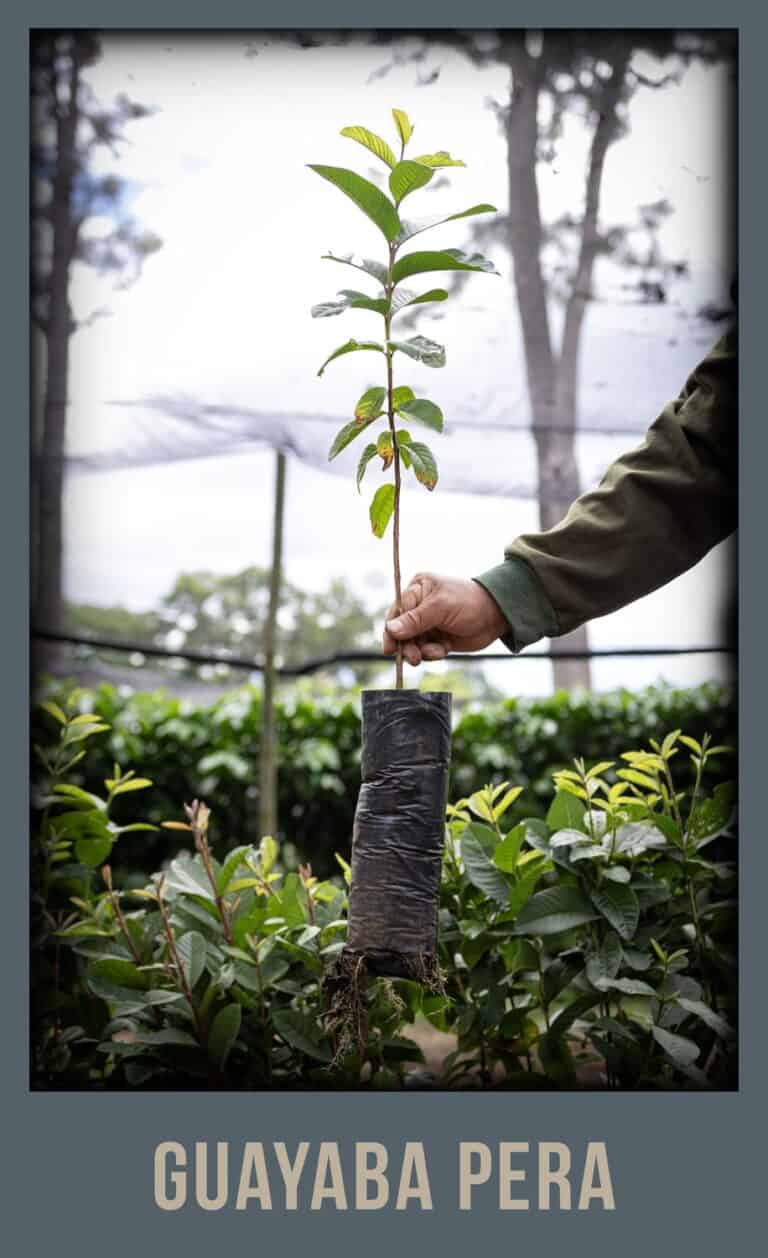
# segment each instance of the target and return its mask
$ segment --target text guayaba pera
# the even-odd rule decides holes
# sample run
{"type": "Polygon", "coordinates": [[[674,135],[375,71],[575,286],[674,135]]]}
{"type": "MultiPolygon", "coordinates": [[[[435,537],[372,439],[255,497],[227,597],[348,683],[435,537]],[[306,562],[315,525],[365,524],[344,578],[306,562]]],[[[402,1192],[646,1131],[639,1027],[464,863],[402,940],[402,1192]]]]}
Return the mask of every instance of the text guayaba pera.
{"type": "MultiPolygon", "coordinates": [[[[445,1194],[444,1182],[434,1193],[423,1142],[407,1142],[395,1153],[379,1142],[357,1142],[342,1150],[337,1142],[300,1142],[291,1152],[284,1142],[267,1143],[246,1141],[240,1147],[221,1140],[214,1146],[203,1140],[190,1145],[168,1140],[157,1145],[154,1160],[154,1200],[159,1209],[172,1212],[186,1207],[206,1210],[334,1210],[376,1211],[384,1208],[426,1210],[438,1209],[445,1194]]],[[[559,1141],[533,1143],[521,1141],[491,1145],[480,1142],[458,1143],[451,1191],[460,1210],[494,1203],[500,1211],[615,1209],[615,1197],[605,1142],[589,1142],[577,1149],[559,1141]]]]}

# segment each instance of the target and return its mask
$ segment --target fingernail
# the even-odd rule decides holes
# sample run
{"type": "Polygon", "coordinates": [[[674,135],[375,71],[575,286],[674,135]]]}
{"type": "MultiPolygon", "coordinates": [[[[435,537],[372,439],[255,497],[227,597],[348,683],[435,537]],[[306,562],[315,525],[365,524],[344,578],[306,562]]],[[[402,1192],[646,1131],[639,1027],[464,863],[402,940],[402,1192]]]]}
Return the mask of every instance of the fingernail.
{"type": "Polygon", "coordinates": [[[402,630],[403,626],[401,618],[395,618],[395,619],[388,621],[386,625],[387,629],[392,633],[396,633],[402,630]]]}

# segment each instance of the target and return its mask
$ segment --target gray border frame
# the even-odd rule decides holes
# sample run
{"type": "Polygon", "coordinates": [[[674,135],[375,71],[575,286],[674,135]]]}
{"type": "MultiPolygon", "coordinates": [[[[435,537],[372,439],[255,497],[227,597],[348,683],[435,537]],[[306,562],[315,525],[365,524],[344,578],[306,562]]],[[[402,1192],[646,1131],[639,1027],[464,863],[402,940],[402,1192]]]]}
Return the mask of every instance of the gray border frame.
{"type": "Polygon", "coordinates": [[[711,0],[649,0],[620,12],[606,0],[506,3],[502,0],[390,0],[384,11],[353,0],[285,0],[269,3],[136,0],[107,7],[92,0],[70,0],[70,4],[32,3],[25,15],[6,16],[0,49],[7,183],[1,208],[6,406],[0,507],[6,550],[6,604],[2,624],[5,715],[5,986],[2,1078],[8,1160],[3,1182],[9,1243],[31,1253],[44,1246],[67,1256],[97,1254],[107,1245],[112,1258],[179,1245],[185,1255],[208,1254],[212,1244],[276,1245],[288,1255],[333,1244],[383,1255],[397,1248],[408,1258],[430,1244],[447,1258],[475,1247],[541,1245],[545,1254],[564,1241],[572,1253],[645,1255],[650,1247],[665,1254],[684,1248],[707,1258],[739,1244],[737,1236],[763,1233],[763,1199],[757,1190],[764,1143],[760,1117],[767,1093],[761,1047],[766,1031],[761,916],[768,850],[759,825],[762,718],[768,704],[765,663],[760,657],[766,614],[764,524],[768,437],[762,420],[758,296],[766,281],[766,186],[763,166],[765,96],[761,91],[768,16],[742,0],[720,7],[711,0]],[[123,1095],[29,1093],[27,1078],[26,754],[28,649],[26,520],[28,379],[26,238],[28,209],[26,112],[28,31],[35,27],[264,29],[375,26],[436,28],[450,26],[738,26],[741,32],[739,175],[740,304],[743,310],[741,385],[740,676],[742,871],[740,936],[742,1017],[740,1091],[720,1094],[509,1094],[505,1095],[207,1094],[123,1095]],[[435,1209],[342,1214],[331,1208],[284,1213],[277,1193],[274,1210],[160,1213],[152,1201],[152,1154],[157,1141],[286,1140],[338,1140],[350,1174],[353,1140],[381,1140],[396,1162],[404,1140],[423,1140],[429,1164],[435,1209]],[[457,1211],[457,1147],[459,1140],[566,1141],[579,1159],[587,1140],[606,1140],[616,1194],[616,1211],[499,1213],[492,1184],[478,1194],[471,1214],[457,1211]]]}

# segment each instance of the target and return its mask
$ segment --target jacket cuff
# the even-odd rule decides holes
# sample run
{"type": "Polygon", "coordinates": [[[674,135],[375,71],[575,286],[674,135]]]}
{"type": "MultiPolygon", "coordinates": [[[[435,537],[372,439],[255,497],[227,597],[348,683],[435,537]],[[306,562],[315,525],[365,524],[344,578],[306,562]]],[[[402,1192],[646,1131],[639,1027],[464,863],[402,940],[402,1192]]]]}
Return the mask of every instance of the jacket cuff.
{"type": "Polygon", "coordinates": [[[496,601],[509,625],[508,631],[500,637],[501,642],[514,654],[541,638],[557,636],[560,632],[555,612],[534,571],[525,561],[517,557],[510,557],[501,564],[474,578],[496,601]]]}

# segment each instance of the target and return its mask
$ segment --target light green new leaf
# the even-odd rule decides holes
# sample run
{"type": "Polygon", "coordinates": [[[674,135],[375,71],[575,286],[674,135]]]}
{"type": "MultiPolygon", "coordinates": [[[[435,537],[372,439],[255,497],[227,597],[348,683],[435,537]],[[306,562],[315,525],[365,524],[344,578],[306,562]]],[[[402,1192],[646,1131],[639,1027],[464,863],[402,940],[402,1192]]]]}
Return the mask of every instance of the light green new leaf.
{"type": "Polygon", "coordinates": [[[438,368],[445,366],[446,356],[444,346],[425,337],[418,335],[403,341],[390,341],[389,344],[391,349],[400,351],[429,367],[438,368]]]}
{"type": "Polygon", "coordinates": [[[495,206],[485,203],[480,203],[460,212],[446,216],[444,214],[412,220],[401,220],[401,229],[397,239],[399,245],[416,235],[446,223],[481,214],[498,212],[495,206]]]}
{"type": "Polygon", "coordinates": [[[453,159],[448,152],[441,150],[433,154],[422,155],[414,158],[412,160],[428,166],[432,168],[457,167],[465,167],[466,163],[462,160],[458,159],[453,159]]]}
{"type": "Polygon", "coordinates": [[[360,342],[354,339],[351,339],[338,348],[326,359],[317,373],[318,376],[322,376],[327,366],[334,360],[339,357],[352,352],[361,351],[372,351],[384,353],[384,348],[381,343],[373,341],[366,341],[360,342]]]}
{"type": "Polygon", "coordinates": [[[438,480],[438,471],[436,461],[430,449],[424,444],[419,442],[411,442],[408,447],[410,458],[417,480],[429,490],[434,490],[438,480]]]}
{"type": "Polygon", "coordinates": [[[395,488],[393,484],[386,484],[379,487],[375,494],[370,507],[370,517],[373,533],[379,538],[383,537],[394,509],[395,488]]]}
{"type": "Polygon", "coordinates": [[[214,1019],[209,1032],[207,1045],[209,1054],[215,1065],[221,1070],[224,1066],[228,1056],[236,1041],[240,1028],[242,1016],[242,1009],[239,1003],[231,1003],[221,1009],[214,1019]]]}
{"type": "Polygon", "coordinates": [[[469,254],[459,249],[452,248],[438,251],[420,251],[405,255],[395,263],[392,273],[394,285],[411,275],[437,271],[467,271],[484,272],[497,274],[493,263],[478,253],[469,254]]]}
{"type": "Polygon", "coordinates": [[[396,238],[400,230],[400,222],[395,208],[383,192],[372,183],[353,171],[333,166],[309,164],[309,168],[337,187],[357,205],[377,226],[389,243],[396,238]]]}
{"type": "Polygon", "coordinates": [[[368,465],[377,453],[377,447],[375,443],[370,443],[364,448],[359,461],[356,474],[356,484],[359,493],[364,475],[368,465]]]}
{"type": "Polygon", "coordinates": [[[393,151],[386,141],[365,127],[353,125],[343,128],[340,133],[344,137],[350,138],[361,144],[391,168],[396,165],[397,159],[393,151]]]}
{"type": "Polygon", "coordinates": [[[328,461],[330,462],[373,422],[375,416],[371,416],[369,419],[361,422],[353,420],[342,428],[337,434],[328,453],[328,461]]]}
{"type": "Polygon", "coordinates": [[[387,313],[388,305],[385,298],[373,298],[366,294],[355,290],[340,290],[338,296],[340,300],[326,302],[317,304],[311,307],[311,317],[320,318],[336,316],[351,308],[360,309],[367,309],[383,315],[387,313]]]}
{"type": "Polygon", "coordinates": [[[323,260],[329,260],[353,267],[377,279],[382,285],[386,283],[388,270],[386,266],[371,259],[364,258],[359,255],[353,254],[335,255],[331,253],[321,256],[323,260]]]}
{"type": "Polygon", "coordinates": [[[428,399],[418,398],[412,398],[403,402],[395,402],[395,409],[398,414],[414,419],[437,432],[443,432],[443,414],[439,407],[428,399]]]}
{"type": "Polygon", "coordinates": [[[398,163],[392,171],[389,177],[389,186],[397,207],[408,194],[426,185],[431,179],[433,175],[433,170],[426,166],[414,161],[405,160],[398,163]]]}
{"type": "Polygon", "coordinates": [[[413,127],[408,116],[404,111],[397,109],[393,109],[392,112],[398,134],[403,146],[407,144],[413,133],[413,127]]]}

